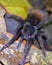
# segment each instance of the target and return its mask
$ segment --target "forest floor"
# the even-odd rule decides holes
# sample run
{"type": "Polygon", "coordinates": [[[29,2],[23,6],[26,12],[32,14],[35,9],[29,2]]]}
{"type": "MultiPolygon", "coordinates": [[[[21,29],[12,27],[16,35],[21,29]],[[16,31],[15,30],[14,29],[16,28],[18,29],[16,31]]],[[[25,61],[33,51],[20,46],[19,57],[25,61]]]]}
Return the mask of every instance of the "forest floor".
{"type": "MultiPolygon", "coordinates": [[[[4,51],[0,53],[0,61],[1,61],[6,65],[16,65],[22,61],[20,60],[22,60],[24,55],[23,52],[24,48],[24,44],[22,44],[20,48],[17,50],[16,47],[18,43],[18,41],[15,41],[17,42],[13,42],[15,43],[13,44],[8,48],[4,50],[4,51]]],[[[52,52],[46,51],[46,58],[43,56],[42,51],[37,48],[33,46],[31,47],[33,48],[31,48],[26,60],[26,62],[29,62],[24,65],[52,65],[52,52]]],[[[3,45],[4,44],[4,40],[0,40],[0,43],[3,43],[3,44],[0,44],[0,49],[3,45]]],[[[12,36],[11,33],[10,35],[9,33],[8,35],[11,40],[12,36]]]]}

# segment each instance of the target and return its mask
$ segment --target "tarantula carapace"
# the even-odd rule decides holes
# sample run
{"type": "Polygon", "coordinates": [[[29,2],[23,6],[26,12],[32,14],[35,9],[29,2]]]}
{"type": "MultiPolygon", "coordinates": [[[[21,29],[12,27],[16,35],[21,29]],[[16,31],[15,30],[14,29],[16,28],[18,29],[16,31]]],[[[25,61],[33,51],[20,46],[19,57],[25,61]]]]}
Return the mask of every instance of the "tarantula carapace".
{"type": "Polygon", "coordinates": [[[24,65],[26,59],[26,55],[27,56],[30,49],[33,44],[36,45],[34,43],[35,39],[38,43],[40,49],[41,48],[43,52],[44,56],[46,56],[45,47],[45,46],[49,47],[48,44],[48,39],[47,35],[46,35],[44,30],[42,30],[43,23],[45,20],[40,21],[37,17],[32,15],[30,11],[30,14],[29,12],[26,20],[23,20],[19,17],[13,15],[9,15],[9,18],[13,18],[18,21],[19,21],[20,25],[21,26],[17,27],[14,35],[12,39],[6,44],[5,45],[5,46],[0,49],[0,53],[2,51],[9,46],[17,39],[18,39],[20,35],[21,40],[20,38],[19,45],[17,46],[17,50],[19,48],[23,40],[26,40],[28,42],[25,44],[24,53],[24,57],[22,61],[19,65],[24,65]]]}

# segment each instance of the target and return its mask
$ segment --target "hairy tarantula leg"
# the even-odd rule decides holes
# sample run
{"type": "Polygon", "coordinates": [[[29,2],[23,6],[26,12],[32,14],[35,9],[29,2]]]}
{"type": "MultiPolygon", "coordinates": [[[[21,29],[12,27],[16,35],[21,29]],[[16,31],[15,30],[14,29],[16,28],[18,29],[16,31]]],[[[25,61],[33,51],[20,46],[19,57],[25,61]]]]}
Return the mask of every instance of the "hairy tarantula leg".
{"type": "Polygon", "coordinates": [[[22,26],[24,24],[24,20],[20,17],[12,14],[8,14],[8,17],[11,18],[12,18],[18,21],[18,23],[19,21],[22,26]]]}
{"type": "Polygon", "coordinates": [[[49,36],[45,34],[43,37],[44,39],[44,43],[45,41],[44,45],[45,49],[49,51],[52,51],[52,50],[49,46],[50,40],[49,36]]]}
{"type": "Polygon", "coordinates": [[[14,41],[20,36],[20,32],[19,31],[17,35],[16,35],[7,43],[0,49],[0,53],[1,52],[12,44],[13,44],[14,41]]]}
{"type": "Polygon", "coordinates": [[[43,44],[47,46],[47,48],[49,48],[50,38],[47,31],[43,30],[43,35],[42,36],[44,40],[45,44],[43,44]]]}
{"type": "Polygon", "coordinates": [[[38,36],[38,43],[39,43],[42,50],[44,56],[46,57],[46,51],[44,47],[44,41],[41,36],[38,36]]]}
{"type": "Polygon", "coordinates": [[[51,51],[52,51],[52,49],[49,47],[51,42],[50,43],[50,38],[47,31],[44,30],[46,29],[42,29],[41,31],[42,33],[42,37],[44,41],[44,46],[46,50],[51,51]]]}
{"type": "Polygon", "coordinates": [[[28,54],[31,47],[32,43],[31,39],[28,39],[26,45],[25,46],[24,53],[24,57],[22,61],[19,65],[24,65],[24,64],[26,60],[26,58],[28,54]]]}
{"type": "Polygon", "coordinates": [[[46,52],[44,46],[44,42],[40,36],[39,38],[39,42],[42,49],[43,54],[46,58],[46,52]]]}
{"type": "Polygon", "coordinates": [[[21,38],[18,45],[17,44],[17,49],[20,47],[23,40],[24,39],[22,35],[21,38]]]}

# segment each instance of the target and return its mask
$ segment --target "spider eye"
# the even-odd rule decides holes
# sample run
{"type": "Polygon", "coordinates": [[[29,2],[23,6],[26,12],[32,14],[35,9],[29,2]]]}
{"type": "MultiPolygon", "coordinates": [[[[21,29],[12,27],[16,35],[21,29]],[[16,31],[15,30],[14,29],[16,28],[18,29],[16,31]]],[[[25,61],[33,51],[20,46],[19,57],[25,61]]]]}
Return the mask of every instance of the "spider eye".
{"type": "Polygon", "coordinates": [[[34,25],[37,25],[38,22],[35,18],[34,23],[34,25]]]}

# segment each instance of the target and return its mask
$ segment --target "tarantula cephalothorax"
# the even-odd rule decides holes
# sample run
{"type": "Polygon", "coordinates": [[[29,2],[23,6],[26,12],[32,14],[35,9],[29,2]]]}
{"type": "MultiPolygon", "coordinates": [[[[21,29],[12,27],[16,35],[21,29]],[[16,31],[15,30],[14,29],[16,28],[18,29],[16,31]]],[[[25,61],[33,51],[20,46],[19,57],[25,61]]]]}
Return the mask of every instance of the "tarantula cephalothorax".
{"type": "Polygon", "coordinates": [[[34,43],[35,39],[37,41],[40,48],[42,49],[44,56],[46,56],[45,49],[45,44],[49,45],[48,44],[48,38],[46,34],[45,35],[45,31],[42,31],[41,28],[43,26],[43,22],[40,22],[37,17],[33,16],[32,17],[31,11],[28,15],[27,19],[25,20],[23,20],[15,16],[10,15],[10,16],[8,17],[13,18],[19,21],[21,25],[18,27],[17,28],[13,37],[6,45],[5,43],[5,46],[1,48],[0,53],[2,51],[9,46],[18,38],[19,38],[20,35],[21,38],[19,42],[19,46],[18,44],[17,49],[19,48],[23,40],[25,39],[27,42],[25,45],[24,52],[24,57],[22,61],[19,65],[24,65],[26,59],[26,55],[27,56],[29,51],[31,47],[34,43]],[[25,21],[25,22],[24,23],[24,21],[25,21]]]}

